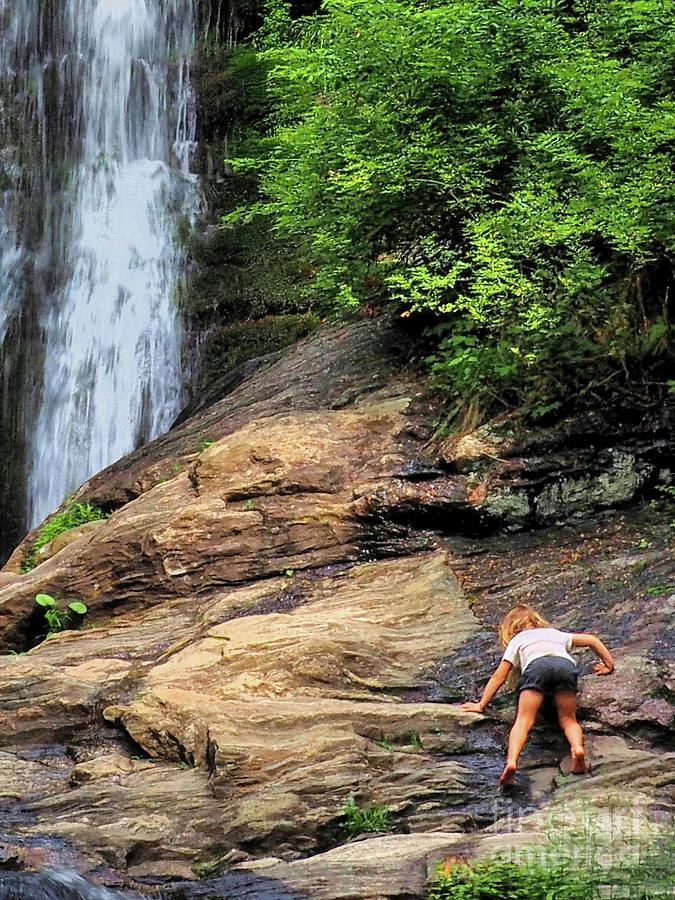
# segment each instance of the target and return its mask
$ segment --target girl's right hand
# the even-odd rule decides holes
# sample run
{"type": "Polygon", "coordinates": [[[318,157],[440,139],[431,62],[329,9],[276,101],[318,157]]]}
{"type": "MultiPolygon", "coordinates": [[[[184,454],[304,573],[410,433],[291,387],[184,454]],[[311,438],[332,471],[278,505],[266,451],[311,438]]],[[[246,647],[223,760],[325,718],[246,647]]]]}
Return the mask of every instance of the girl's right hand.
{"type": "Polygon", "coordinates": [[[484,711],[480,703],[472,701],[468,701],[461,704],[461,708],[465,711],[479,713],[483,713],[484,711]]]}
{"type": "Polygon", "coordinates": [[[611,668],[603,663],[596,663],[593,668],[596,675],[602,676],[611,674],[614,672],[614,668],[612,666],[611,668]]]}

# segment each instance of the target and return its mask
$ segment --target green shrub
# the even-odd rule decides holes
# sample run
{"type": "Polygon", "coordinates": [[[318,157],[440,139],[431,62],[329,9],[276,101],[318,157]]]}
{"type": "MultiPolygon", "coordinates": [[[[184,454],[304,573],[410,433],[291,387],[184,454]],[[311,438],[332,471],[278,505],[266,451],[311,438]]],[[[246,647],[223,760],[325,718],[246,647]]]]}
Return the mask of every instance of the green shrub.
{"type": "Polygon", "coordinates": [[[369,832],[387,832],[392,830],[391,811],[386,807],[379,806],[371,803],[364,806],[359,806],[354,795],[350,794],[341,812],[344,819],[342,826],[343,830],[351,836],[369,832]]]}
{"type": "Polygon", "coordinates": [[[445,873],[440,871],[428,895],[428,900],[592,900],[596,897],[589,879],[562,866],[555,867],[534,863],[520,864],[504,859],[496,859],[485,862],[481,861],[473,865],[461,864],[448,866],[445,873]]]}
{"type": "MultiPolygon", "coordinates": [[[[207,228],[202,233],[193,235],[189,243],[189,251],[195,266],[184,291],[180,294],[180,304],[186,314],[203,321],[226,321],[301,312],[307,309],[307,300],[302,294],[300,286],[306,282],[306,267],[292,241],[285,241],[271,233],[266,219],[261,217],[253,221],[222,227],[207,228]]],[[[218,203],[221,210],[228,210],[256,193],[253,188],[247,189],[235,178],[228,182],[236,197],[220,196],[218,203]]]]}
{"type": "Polygon", "coordinates": [[[268,232],[303,253],[310,279],[306,294],[313,308],[391,305],[403,316],[420,313],[436,323],[435,379],[453,396],[483,405],[525,403],[535,418],[554,413],[574,394],[638,377],[658,359],[672,366],[675,205],[675,101],[672,72],[674,3],[670,0],[609,0],[605,3],[516,0],[326,0],[319,15],[292,22],[286,2],[268,3],[266,25],[245,52],[250,66],[252,47],[266,72],[270,111],[230,162],[237,176],[259,179],[260,195],[226,218],[228,223],[268,222],[268,232]]]}
{"type": "Polygon", "coordinates": [[[604,900],[608,898],[624,898],[628,900],[649,900],[674,896],[675,880],[672,863],[675,848],[673,833],[651,833],[649,828],[642,834],[621,833],[586,818],[577,832],[573,829],[550,834],[547,841],[513,852],[509,857],[499,856],[470,863],[451,857],[440,865],[427,895],[428,900],[604,900]]]}
{"type": "Polygon", "coordinates": [[[62,511],[51,517],[40,527],[34,540],[24,558],[21,570],[25,573],[35,568],[39,562],[38,552],[60,534],[90,522],[105,519],[108,514],[91,503],[71,503],[62,511]]]}

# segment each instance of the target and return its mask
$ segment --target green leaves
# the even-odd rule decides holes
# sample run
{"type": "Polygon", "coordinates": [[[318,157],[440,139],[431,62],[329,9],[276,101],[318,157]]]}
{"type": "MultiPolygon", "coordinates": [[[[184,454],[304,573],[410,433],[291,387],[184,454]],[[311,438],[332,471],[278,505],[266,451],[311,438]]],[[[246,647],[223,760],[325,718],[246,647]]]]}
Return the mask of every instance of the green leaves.
{"type": "Polygon", "coordinates": [[[63,610],[56,599],[50,595],[43,593],[38,593],[35,597],[35,602],[43,611],[43,615],[47,629],[46,637],[50,637],[68,628],[78,627],[83,616],[87,615],[88,607],[81,601],[70,601],[66,610],[63,610]]]}
{"type": "Polygon", "coordinates": [[[273,108],[255,140],[232,163],[237,171],[257,174],[263,197],[236,215],[267,219],[275,234],[302,247],[311,281],[307,294],[310,304],[340,309],[358,304],[391,305],[401,314],[431,313],[462,341],[442,340],[431,360],[436,379],[448,392],[481,402],[526,403],[540,415],[557,410],[564,399],[611,372],[639,366],[646,355],[668,353],[667,297],[672,290],[675,243],[675,101],[672,76],[673,32],[664,25],[675,11],[673,0],[591,3],[541,3],[534,0],[330,0],[319,15],[283,25],[283,8],[278,6],[257,41],[257,59],[265,69],[273,108]]]}
{"type": "Polygon", "coordinates": [[[343,819],[342,828],[348,834],[354,836],[364,833],[388,832],[392,830],[391,811],[388,807],[382,806],[372,803],[359,806],[354,795],[350,793],[341,812],[343,819]]]}
{"type": "Polygon", "coordinates": [[[82,602],[78,601],[74,601],[70,603],[67,608],[78,615],[84,615],[88,612],[88,607],[82,602]]]}

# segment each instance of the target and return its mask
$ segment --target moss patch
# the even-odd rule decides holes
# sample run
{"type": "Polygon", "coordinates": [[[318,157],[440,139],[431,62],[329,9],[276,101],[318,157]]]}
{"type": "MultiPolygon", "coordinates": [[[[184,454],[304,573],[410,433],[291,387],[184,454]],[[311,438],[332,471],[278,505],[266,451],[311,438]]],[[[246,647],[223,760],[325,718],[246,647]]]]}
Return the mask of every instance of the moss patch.
{"type": "Polygon", "coordinates": [[[255,320],[242,322],[217,328],[210,336],[204,345],[201,384],[210,384],[228,371],[247,361],[284,348],[304,337],[317,327],[319,322],[318,318],[309,314],[303,315],[288,315],[268,316],[255,320]]]}
{"type": "Polygon", "coordinates": [[[60,534],[93,521],[97,521],[107,518],[107,514],[100,508],[89,503],[72,503],[64,510],[51,517],[40,528],[29,550],[25,556],[20,570],[25,573],[35,568],[39,564],[38,552],[60,534]]]}

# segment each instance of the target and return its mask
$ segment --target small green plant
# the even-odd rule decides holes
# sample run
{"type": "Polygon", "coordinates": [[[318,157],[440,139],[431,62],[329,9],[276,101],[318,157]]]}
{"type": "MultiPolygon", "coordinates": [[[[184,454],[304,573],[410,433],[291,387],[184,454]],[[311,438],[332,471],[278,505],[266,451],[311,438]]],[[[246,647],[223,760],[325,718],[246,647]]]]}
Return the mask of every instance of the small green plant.
{"type": "Polygon", "coordinates": [[[662,594],[675,592],[675,586],[657,585],[651,585],[646,587],[646,593],[651,596],[661,595],[662,594]]]}
{"type": "Polygon", "coordinates": [[[285,569],[283,574],[287,577],[292,578],[295,574],[295,570],[291,568],[285,569]]]}
{"type": "Polygon", "coordinates": [[[391,738],[383,734],[377,742],[379,746],[386,750],[393,751],[396,747],[396,745],[410,747],[417,749],[422,749],[422,744],[420,736],[417,731],[412,730],[396,738],[391,738]]]}
{"type": "Polygon", "coordinates": [[[422,744],[420,736],[418,732],[413,730],[407,733],[404,737],[403,741],[406,746],[411,746],[417,749],[422,749],[422,744]]]}
{"type": "Polygon", "coordinates": [[[171,471],[175,474],[179,474],[183,471],[183,467],[181,463],[177,462],[174,462],[171,466],[171,471]]]}
{"type": "Polygon", "coordinates": [[[362,807],[358,805],[354,795],[350,794],[341,812],[344,819],[342,826],[344,831],[352,837],[363,833],[378,832],[387,832],[392,830],[391,818],[391,812],[388,808],[371,803],[362,807]]]}
{"type": "Polygon", "coordinates": [[[229,854],[224,855],[201,863],[194,863],[191,867],[193,874],[199,879],[205,879],[214,878],[226,872],[228,868],[229,854]]]}
{"type": "Polygon", "coordinates": [[[62,609],[55,598],[42,592],[35,596],[35,603],[41,608],[47,628],[47,638],[69,628],[77,626],[80,622],[82,617],[87,614],[88,608],[82,601],[71,601],[66,609],[62,609]]]}
{"type": "Polygon", "coordinates": [[[199,441],[198,447],[200,452],[203,452],[213,445],[215,441],[203,439],[199,441]]]}
{"type": "Polygon", "coordinates": [[[253,499],[248,499],[244,504],[244,509],[247,511],[251,511],[256,510],[256,501],[253,499]]]}
{"type": "Polygon", "coordinates": [[[675,846],[675,835],[670,828],[664,830],[638,816],[639,807],[629,804],[617,793],[595,803],[574,805],[575,819],[570,822],[563,805],[549,818],[546,838],[492,857],[468,862],[462,857],[449,856],[439,865],[426,900],[581,900],[602,900],[612,898],[631,900],[674,897],[675,879],[672,863],[675,846]]]}
{"type": "Polygon", "coordinates": [[[23,573],[29,572],[39,564],[39,551],[59,535],[72,529],[94,521],[98,521],[107,518],[107,514],[100,508],[90,503],[79,503],[72,503],[64,510],[53,516],[40,527],[34,540],[24,558],[21,568],[23,573]]]}

